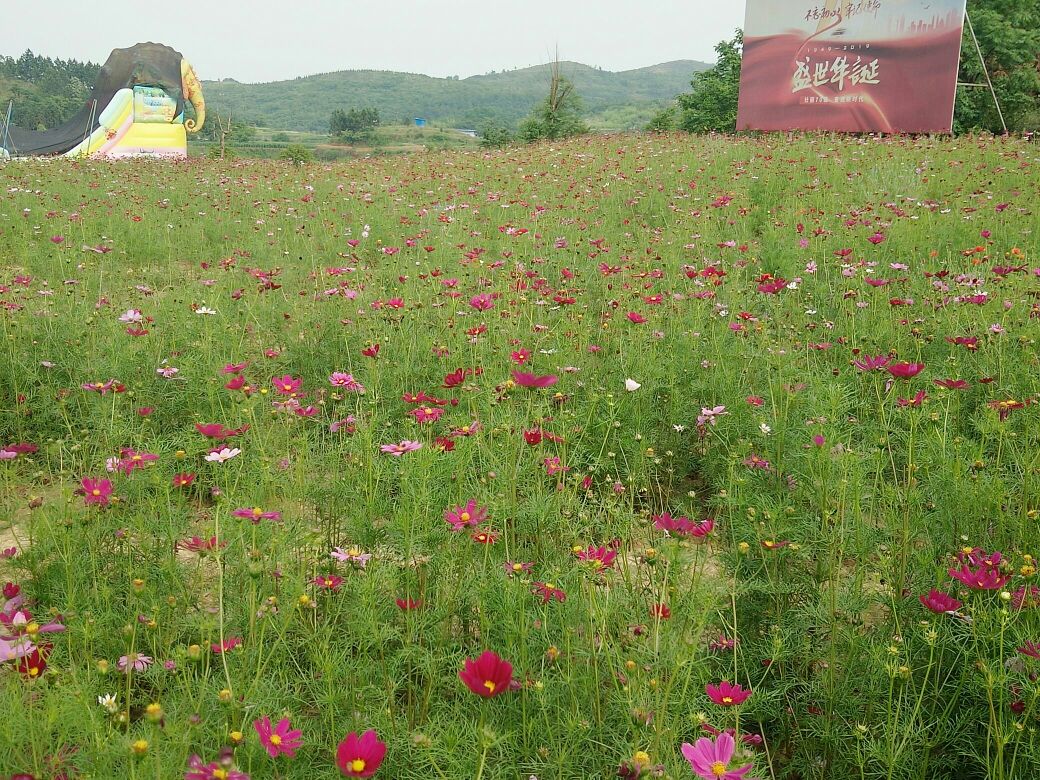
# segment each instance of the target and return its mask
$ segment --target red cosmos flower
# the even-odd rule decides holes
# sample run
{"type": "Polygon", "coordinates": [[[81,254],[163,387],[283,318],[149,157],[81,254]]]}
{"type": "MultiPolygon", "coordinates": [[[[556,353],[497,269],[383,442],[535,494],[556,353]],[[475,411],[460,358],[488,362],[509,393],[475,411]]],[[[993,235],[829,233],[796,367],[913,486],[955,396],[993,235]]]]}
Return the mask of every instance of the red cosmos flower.
{"type": "Polygon", "coordinates": [[[523,365],[532,356],[529,350],[522,348],[521,349],[511,352],[511,360],[519,365],[523,365]]]}
{"type": "Polygon", "coordinates": [[[302,379],[296,379],[289,375],[283,375],[285,376],[272,378],[272,384],[280,395],[296,395],[302,385],[302,379]]]}
{"type": "Polygon", "coordinates": [[[960,569],[948,569],[950,576],[956,579],[972,590],[999,590],[1009,581],[1010,577],[1002,575],[995,569],[985,565],[973,570],[965,563],[960,569]]]}
{"type": "Polygon", "coordinates": [[[630,322],[637,324],[642,324],[647,322],[647,318],[637,312],[631,311],[626,315],[630,322]]]}
{"type": "Polygon", "coordinates": [[[356,732],[349,733],[337,746],[336,763],[342,774],[348,777],[368,778],[373,776],[380,766],[386,753],[386,745],[378,737],[374,730],[368,729],[359,738],[356,732]]]}
{"type": "Polygon", "coordinates": [[[758,284],[756,289],[760,292],[766,294],[775,295],[781,292],[787,286],[788,282],[784,277],[778,277],[777,278],[764,281],[762,283],[758,284]]]}
{"type": "Polygon", "coordinates": [[[110,480],[106,479],[96,479],[88,477],[84,477],[81,481],[82,488],[84,492],[84,500],[87,505],[96,504],[102,506],[107,506],[112,492],[112,484],[110,480]]]}
{"type": "Polygon", "coordinates": [[[1027,641],[1024,646],[1016,648],[1018,652],[1038,660],[1040,660],[1040,642],[1027,641]]]}
{"type": "Polygon", "coordinates": [[[38,646],[30,653],[22,657],[16,665],[16,670],[29,679],[38,679],[43,673],[47,666],[47,656],[52,648],[50,644],[38,646]]]}
{"type": "Polygon", "coordinates": [[[445,375],[442,386],[449,389],[459,386],[465,381],[466,373],[465,369],[460,368],[449,374],[445,375]]]}
{"type": "Polygon", "coordinates": [[[188,760],[188,770],[184,776],[184,780],[249,780],[249,775],[234,769],[227,769],[216,761],[204,763],[201,757],[193,754],[188,760]]]}
{"type": "Polygon", "coordinates": [[[463,669],[459,673],[459,677],[472,692],[484,698],[489,698],[502,694],[509,690],[512,679],[512,665],[492,651],[486,650],[477,660],[466,658],[463,669]]]}
{"type": "Polygon", "coordinates": [[[961,602],[945,593],[931,589],[929,594],[919,596],[920,602],[928,609],[937,614],[942,614],[956,611],[962,606],[961,602]]]}
{"type": "Polygon", "coordinates": [[[561,603],[566,600],[566,594],[552,583],[536,582],[532,585],[532,594],[542,597],[542,603],[545,604],[553,600],[561,603]]]}
{"type": "Polygon", "coordinates": [[[543,432],[539,429],[532,429],[523,431],[523,436],[528,445],[532,446],[536,446],[543,440],[543,432]]]}
{"type": "Polygon", "coordinates": [[[444,512],[444,518],[452,527],[452,531],[460,531],[466,527],[474,527],[479,525],[487,519],[487,508],[476,504],[475,499],[471,499],[462,507],[457,506],[444,512]]]}
{"type": "Polygon", "coordinates": [[[590,546],[586,550],[578,551],[577,556],[579,561],[591,561],[595,570],[599,571],[611,568],[617,555],[617,551],[609,550],[604,546],[596,547],[590,546]]]}
{"type": "Polygon", "coordinates": [[[335,592],[338,591],[344,581],[342,577],[332,574],[320,575],[311,580],[313,583],[321,588],[335,592]]]}
{"type": "Polygon", "coordinates": [[[1024,408],[1027,404],[1023,402],[1012,400],[995,400],[987,403],[987,406],[997,411],[999,420],[1004,423],[1012,411],[1024,408]]]}
{"type": "Polygon", "coordinates": [[[661,603],[651,605],[650,612],[651,617],[659,618],[663,620],[669,619],[671,616],[671,611],[667,604],[661,603]]]}
{"type": "Polygon", "coordinates": [[[521,386],[529,388],[546,388],[555,384],[558,380],[557,375],[547,375],[539,376],[532,373],[524,372],[512,371],[512,375],[515,383],[521,386]]]}
{"type": "Polygon", "coordinates": [[[724,680],[717,685],[708,684],[705,689],[706,693],[713,702],[722,706],[735,706],[743,703],[751,695],[752,691],[743,689],[739,684],[733,685],[724,680]]]}
{"type": "Polygon", "coordinates": [[[189,487],[194,481],[196,477],[196,473],[181,473],[175,474],[172,480],[173,487],[180,488],[189,487]]]}
{"type": "Polygon", "coordinates": [[[970,383],[962,379],[941,379],[939,380],[932,380],[935,385],[946,389],[963,390],[967,389],[971,386],[970,383]]]}
{"type": "Polygon", "coordinates": [[[399,608],[404,611],[408,611],[418,609],[422,607],[424,603],[421,599],[417,600],[414,600],[409,597],[401,598],[399,597],[394,600],[399,608]]]}
{"type": "Polygon", "coordinates": [[[903,379],[909,379],[919,374],[926,366],[922,363],[910,363],[905,362],[888,365],[885,368],[893,377],[903,379]]]}
{"type": "Polygon", "coordinates": [[[277,758],[280,754],[284,754],[291,758],[295,758],[295,752],[302,744],[301,737],[303,732],[291,729],[289,718],[283,718],[273,728],[269,717],[266,716],[253,722],[253,725],[259,737],[261,744],[272,758],[277,758]]]}
{"type": "Polygon", "coordinates": [[[473,533],[470,538],[475,542],[481,544],[494,544],[498,539],[498,533],[491,529],[484,529],[473,533]]]}
{"type": "Polygon", "coordinates": [[[378,356],[380,349],[380,345],[377,343],[369,346],[361,350],[362,355],[372,358],[376,358],[378,356]]]}

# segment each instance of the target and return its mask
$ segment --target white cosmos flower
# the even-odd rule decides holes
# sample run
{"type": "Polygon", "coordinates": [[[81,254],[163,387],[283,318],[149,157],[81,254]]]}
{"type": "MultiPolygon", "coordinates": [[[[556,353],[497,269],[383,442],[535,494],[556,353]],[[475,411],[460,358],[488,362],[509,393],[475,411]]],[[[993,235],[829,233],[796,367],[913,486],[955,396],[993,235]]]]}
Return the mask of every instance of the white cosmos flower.
{"type": "Polygon", "coordinates": [[[196,309],[195,313],[199,315],[214,315],[218,312],[206,306],[201,306],[196,309]]]}
{"type": "Polygon", "coordinates": [[[630,378],[625,380],[625,387],[628,392],[633,392],[641,388],[641,384],[630,378]]]}
{"type": "Polygon", "coordinates": [[[241,453],[240,448],[229,448],[225,447],[217,451],[211,452],[205,456],[205,461],[223,463],[241,453]]]}

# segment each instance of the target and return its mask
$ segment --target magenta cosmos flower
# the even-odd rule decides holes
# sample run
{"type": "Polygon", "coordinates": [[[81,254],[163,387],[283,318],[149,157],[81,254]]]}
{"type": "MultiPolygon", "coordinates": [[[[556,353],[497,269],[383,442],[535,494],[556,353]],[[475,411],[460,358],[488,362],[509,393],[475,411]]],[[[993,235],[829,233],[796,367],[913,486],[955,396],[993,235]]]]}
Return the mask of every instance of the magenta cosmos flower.
{"type": "Polygon", "coordinates": [[[926,366],[922,363],[905,363],[888,364],[885,368],[893,377],[901,379],[909,379],[919,374],[926,366]]]}
{"type": "Polygon", "coordinates": [[[743,703],[751,695],[752,691],[743,689],[739,684],[734,685],[724,680],[717,685],[707,684],[705,690],[710,699],[716,704],[723,706],[735,706],[743,703]]]}
{"type": "Polygon", "coordinates": [[[231,515],[234,517],[249,519],[253,524],[258,524],[262,519],[266,519],[274,521],[281,521],[281,516],[280,512],[274,511],[266,511],[259,507],[253,507],[251,508],[238,508],[232,511],[231,515]]]}
{"type": "Polygon", "coordinates": [[[359,738],[356,732],[351,732],[339,744],[337,748],[337,765],[343,775],[350,777],[368,778],[375,774],[382,762],[386,752],[386,745],[378,737],[375,730],[366,730],[359,738]]]}
{"type": "Polygon", "coordinates": [[[460,531],[467,527],[476,527],[487,519],[487,508],[476,504],[475,499],[471,499],[463,506],[457,506],[444,512],[444,518],[451,526],[453,531],[460,531]]]}
{"type": "Polygon", "coordinates": [[[283,718],[273,728],[269,717],[266,716],[253,722],[253,725],[264,748],[273,759],[282,753],[291,758],[295,758],[295,751],[300,747],[302,732],[297,729],[291,729],[289,718],[283,718]]]}
{"type": "Polygon", "coordinates": [[[404,440],[396,444],[385,444],[380,447],[382,452],[398,457],[408,452],[416,451],[423,446],[421,442],[415,441],[404,440]]]}
{"type": "Polygon", "coordinates": [[[492,651],[486,649],[478,659],[466,659],[463,669],[459,671],[459,677],[472,692],[484,698],[489,698],[502,694],[509,690],[512,679],[512,665],[492,651]]]}
{"type": "Polygon", "coordinates": [[[962,606],[961,602],[945,593],[931,588],[929,594],[919,596],[919,599],[924,606],[936,614],[942,614],[956,611],[962,606]]]}
{"type": "Polygon", "coordinates": [[[705,780],[740,780],[751,768],[751,764],[732,769],[727,768],[734,754],[735,743],[733,737],[728,732],[721,732],[715,741],[702,737],[693,745],[684,742],[680,750],[695,773],[705,780]]]}
{"type": "Polygon", "coordinates": [[[84,492],[84,498],[86,505],[95,504],[103,506],[107,506],[112,492],[112,484],[110,480],[106,479],[97,479],[86,477],[81,480],[81,485],[84,492]]]}
{"type": "Polygon", "coordinates": [[[216,761],[205,763],[199,755],[191,755],[188,764],[188,769],[184,776],[184,780],[250,780],[249,775],[234,769],[226,768],[216,761]]]}
{"type": "Polygon", "coordinates": [[[948,569],[949,575],[959,581],[971,590],[999,590],[1009,581],[1010,577],[1006,575],[1001,575],[997,569],[984,565],[974,569],[965,564],[958,569],[948,569]]]}
{"type": "Polygon", "coordinates": [[[558,380],[557,375],[547,375],[539,376],[532,373],[513,371],[512,375],[516,384],[528,388],[546,388],[555,384],[558,380]]]}

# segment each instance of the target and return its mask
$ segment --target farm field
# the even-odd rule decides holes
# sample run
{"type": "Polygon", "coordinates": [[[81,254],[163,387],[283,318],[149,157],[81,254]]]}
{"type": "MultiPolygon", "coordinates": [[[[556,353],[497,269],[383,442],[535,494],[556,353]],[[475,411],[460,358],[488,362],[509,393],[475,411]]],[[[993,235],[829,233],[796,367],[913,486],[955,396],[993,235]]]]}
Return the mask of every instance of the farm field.
{"type": "Polygon", "coordinates": [[[1040,145],[1012,139],[617,135],[498,151],[447,151],[296,167],[273,161],[10,162],[0,170],[0,778],[425,778],[495,780],[607,778],[1026,778],[1040,776],[1040,361],[1040,145]]]}

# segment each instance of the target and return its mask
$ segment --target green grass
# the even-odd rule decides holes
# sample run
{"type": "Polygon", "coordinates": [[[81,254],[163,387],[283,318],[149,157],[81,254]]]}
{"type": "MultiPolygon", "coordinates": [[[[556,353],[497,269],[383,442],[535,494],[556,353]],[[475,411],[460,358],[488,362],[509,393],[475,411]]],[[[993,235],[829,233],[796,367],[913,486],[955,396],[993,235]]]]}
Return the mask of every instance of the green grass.
{"type": "Polygon", "coordinates": [[[732,761],[760,778],[1028,778],[1040,764],[1038,662],[1017,649],[1040,639],[1040,612],[1028,606],[1040,546],[1038,186],[1036,145],[984,138],[715,137],[612,135],[500,151],[458,150],[296,166],[270,161],[16,161],[0,167],[0,446],[37,445],[0,462],[0,550],[0,581],[18,585],[38,625],[61,617],[45,673],[33,679],[0,663],[0,776],[182,778],[193,753],[215,762],[224,747],[252,778],[340,778],[334,750],[347,733],[374,729],[389,748],[377,778],[610,778],[648,756],[641,777],[693,778],[679,747],[704,735],[704,723],[757,738],[732,761]],[[486,649],[511,661],[517,689],[485,700],[467,690],[457,673],[486,649]],[[264,715],[303,730],[296,759],[267,757],[251,724],[264,715]],[[472,499],[487,510],[493,545],[452,530],[443,513],[472,499]],[[1004,557],[970,565],[998,579],[994,590],[970,590],[946,573],[975,546],[1004,557]],[[240,432],[227,441],[242,452],[222,465],[204,460],[215,443],[194,426],[215,423],[240,432]],[[663,512],[715,524],[703,538],[668,536],[656,526],[663,512]],[[854,366],[874,355],[925,366],[909,380],[854,366]],[[726,679],[753,692],[739,708],[715,705],[705,688],[726,679]],[[114,489],[108,506],[87,505],[82,479],[109,478],[114,489]],[[104,465],[127,448],[159,457],[127,474],[104,465]],[[934,614],[918,600],[934,587],[963,603],[951,614],[934,614]],[[512,370],[559,378],[543,390],[514,386],[512,370]],[[117,659],[135,651],[155,659],[144,672],[120,673],[117,659]],[[329,557],[336,546],[372,554],[365,568],[329,557]],[[294,402],[271,381],[287,375],[303,381],[294,402]],[[605,568],[580,559],[601,546],[618,554],[605,568]],[[281,516],[255,524],[232,513],[255,507],[281,516]],[[335,371],[352,373],[364,393],[329,384],[335,371]],[[380,448],[406,439],[424,446],[396,458],[380,448]],[[535,583],[552,583],[567,599],[543,604],[535,583]],[[193,536],[220,546],[204,555],[183,546],[193,536]],[[234,362],[252,390],[227,389],[234,362]],[[412,410],[443,408],[441,420],[422,424],[412,410]],[[334,593],[314,582],[328,573],[344,578],[334,593]],[[533,562],[533,570],[508,576],[506,562],[533,562]],[[232,637],[242,643],[222,654],[210,647],[232,637]],[[81,385],[113,379],[102,395],[81,385]],[[963,391],[935,385],[963,378],[963,391]]]}

